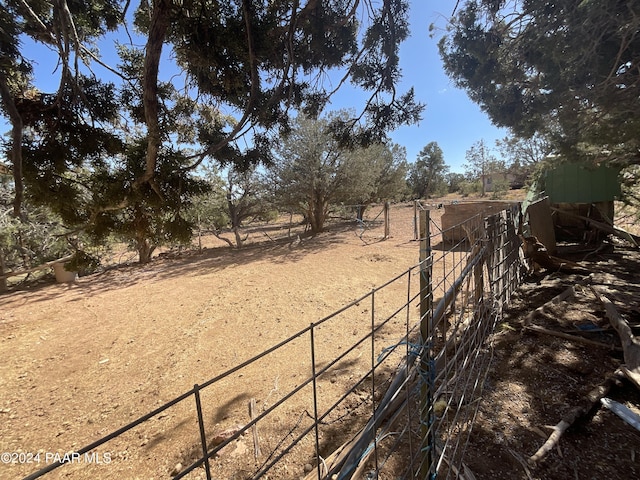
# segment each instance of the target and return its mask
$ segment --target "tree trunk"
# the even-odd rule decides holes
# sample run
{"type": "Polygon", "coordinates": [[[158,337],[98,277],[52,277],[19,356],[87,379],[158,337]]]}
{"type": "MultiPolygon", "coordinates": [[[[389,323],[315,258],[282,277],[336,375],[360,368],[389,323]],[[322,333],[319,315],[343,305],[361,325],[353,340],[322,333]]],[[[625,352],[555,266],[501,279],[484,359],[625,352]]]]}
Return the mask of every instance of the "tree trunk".
{"type": "Polygon", "coordinates": [[[6,111],[10,118],[12,126],[12,134],[11,157],[15,192],[13,206],[13,215],[17,218],[22,218],[22,204],[24,192],[23,176],[22,171],[22,149],[23,123],[22,118],[15,104],[14,99],[9,89],[4,76],[0,76],[0,96],[6,111]]]}
{"type": "Polygon", "coordinates": [[[241,248],[243,244],[243,240],[239,230],[239,227],[237,226],[236,225],[233,229],[236,241],[236,244],[238,248],[241,248]]]}
{"type": "Polygon", "coordinates": [[[139,257],[139,264],[145,264],[150,262],[153,253],[156,247],[150,243],[148,239],[144,238],[136,238],[136,247],[139,257]]]}
{"type": "Polygon", "coordinates": [[[368,206],[369,205],[358,205],[357,208],[357,220],[359,221],[363,221],[364,215],[365,212],[368,206]]]}
{"type": "Polygon", "coordinates": [[[157,194],[162,197],[159,188],[153,180],[157,162],[158,153],[162,142],[159,121],[158,80],[159,65],[164,42],[169,25],[169,13],[171,6],[171,0],[157,0],[152,2],[152,15],[145,52],[143,83],[143,100],[145,119],[147,126],[147,145],[145,173],[135,181],[134,186],[137,187],[148,181],[157,194]]]}
{"type": "Polygon", "coordinates": [[[227,194],[227,204],[230,217],[231,224],[232,230],[235,236],[236,244],[237,248],[242,248],[243,240],[241,236],[239,231],[240,225],[240,214],[238,205],[235,205],[232,200],[231,192],[229,191],[227,194]]]}
{"type": "Polygon", "coordinates": [[[156,246],[151,243],[149,239],[149,223],[144,213],[140,210],[135,210],[134,231],[135,247],[139,256],[139,264],[145,264],[150,262],[152,254],[156,247],[156,246]]]}
{"type": "Polygon", "coordinates": [[[326,215],[326,203],[324,200],[322,193],[314,192],[312,195],[308,211],[308,218],[311,228],[311,233],[316,234],[322,232],[326,215]]]}
{"type": "Polygon", "coordinates": [[[5,292],[7,289],[7,280],[4,276],[5,270],[4,251],[1,247],[0,250],[0,292],[5,292]]]}

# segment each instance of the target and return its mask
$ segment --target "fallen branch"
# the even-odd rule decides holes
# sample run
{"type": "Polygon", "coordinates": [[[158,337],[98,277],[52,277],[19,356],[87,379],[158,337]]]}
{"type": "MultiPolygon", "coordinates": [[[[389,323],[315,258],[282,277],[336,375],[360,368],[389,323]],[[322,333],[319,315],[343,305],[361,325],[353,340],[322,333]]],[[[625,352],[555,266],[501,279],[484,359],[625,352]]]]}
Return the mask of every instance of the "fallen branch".
{"type": "Polygon", "coordinates": [[[527,464],[520,454],[516,453],[513,449],[508,448],[509,453],[520,463],[524,470],[528,480],[533,480],[530,469],[529,469],[527,464]]]}
{"type": "Polygon", "coordinates": [[[52,267],[54,264],[66,262],[72,259],[74,255],[69,255],[59,259],[47,262],[38,266],[27,269],[6,272],[0,275],[0,279],[4,279],[12,277],[30,273],[47,268],[52,267]]]}
{"type": "Polygon", "coordinates": [[[572,218],[582,220],[586,222],[590,225],[606,233],[612,234],[629,242],[637,248],[640,243],[640,237],[632,234],[618,227],[613,226],[591,219],[591,218],[569,212],[553,207],[551,207],[551,210],[572,218]]]}
{"type": "MultiPolygon", "coordinates": [[[[330,478],[338,473],[346,478],[351,478],[358,467],[367,448],[375,439],[378,428],[386,421],[393,418],[405,408],[407,403],[407,395],[402,393],[408,388],[410,389],[417,377],[414,365],[417,356],[410,355],[397,370],[395,377],[383,398],[378,405],[374,414],[365,427],[352,438],[325,459],[325,463],[328,467],[328,471],[323,478],[330,478]]],[[[317,472],[311,472],[304,480],[317,479],[317,472]]]]}
{"type": "Polygon", "coordinates": [[[542,314],[546,308],[552,305],[556,305],[562,301],[566,300],[575,296],[575,291],[574,284],[564,291],[547,302],[529,313],[525,319],[524,324],[525,326],[529,325],[537,314],[542,314]]]}
{"type": "Polygon", "coordinates": [[[257,424],[255,423],[256,415],[255,411],[256,409],[256,402],[255,398],[251,398],[249,403],[249,407],[250,419],[252,423],[252,432],[254,448],[254,457],[257,462],[261,454],[259,443],[259,440],[257,428],[257,424]]]}
{"type": "Polygon", "coordinates": [[[545,246],[534,236],[520,237],[523,241],[522,247],[526,258],[530,258],[534,265],[537,265],[549,271],[558,272],[588,274],[589,270],[575,262],[549,255],[545,246]]]}
{"type": "Polygon", "coordinates": [[[621,340],[625,365],[621,370],[638,389],[640,389],[640,340],[634,336],[628,323],[620,314],[613,303],[605,294],[607,291],[605,287],[599,286],[591,286],[592,290],[598,299],[603,305],[607,316],[611,324],[617,332],[621,340]]]}
{"type": "Polygon", "coordinates": [[[613,374],[608,377],[604,382],[593,389],[586,395],[582,404],[569,411],[558,424],[552,427],[553,432],[542,446],[538,450],[536,453],[529,458],[529,463],[534,464],[543,459],[551,450],[557,446],[560,439],[564,432],[579,419],[588,414],[595,406],[600,404],[600,399],[606,396],[613,386],[619,383],[623,375],[622,370],[616,370],[613,374]]]}
{"type": "Polygon", "coordinates": [[[535,325],[526,325],[525,329],[538,333],[540,333],[558,337],[587,345],[614,350],[622,350],[621,348],[616,346],[592,340],[587,339],[581,336],[568,334],[566,333],[548,329],[535,325]]]}
{"type": "Polygon", "coordinates": [[[372,417],[360,433],[354,440],[352,447],[345,451],[342,457],[338,459],[336,463],[340,463],[340,467],[335,466],[330,471],[328,477],[339,472],[342,478],[350,478],[360,462],[363,453],[375,439],[377,429],[390,417],[400,410],[406,407],[407,397],[402,391],[411,384],[416,377],[417,370],[412,367],[416,357],[410,355],[407,360],[407,364],[400,367],[396,373],[395,377],[382,400],[381,400],[372,417]]]}
{"type": "Polygon", "coordinates": [[[476,480],[476,477],[470,469],[464,462],[460,464],[461,469],[457,467],[455,463],[449,460],[447,456],[443,454],[442,448],[436,445],[436,452],[438,456],[440,456],[450,469],[454,473],[456,478],[460,480],[476,480]]]}

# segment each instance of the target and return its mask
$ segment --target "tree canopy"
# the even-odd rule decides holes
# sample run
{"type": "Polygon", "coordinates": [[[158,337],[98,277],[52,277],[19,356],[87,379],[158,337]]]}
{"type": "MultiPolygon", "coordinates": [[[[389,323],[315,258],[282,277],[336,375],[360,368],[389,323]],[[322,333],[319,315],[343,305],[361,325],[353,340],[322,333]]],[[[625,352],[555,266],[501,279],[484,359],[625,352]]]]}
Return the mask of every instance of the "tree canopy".
{"type": "Polygon", "coordinates": [[[341,146],[339,141],[331,136],[330,129],[336,116],[346,117],[349,113],[342,111],[331,116],[315,119],[301,116],[296,118],[291,135],[287,136],[276,149],[270,171],[276,202],[284,208],[304,215],[314,234],[322,231],[326,219],[332,207],[338,203],[353,204],[367,204],[374,201],[392,198],[403,192],[406,169],[405,150],[395,145],[376,144],[354,149],[348,149],[341,146]]]}
{"type": "MultiPolygon", "coordinates": [[[[386,0],[380,4],[369,1],[341,1],[229,0],[176,2],[169,0],[140,1],[132,17],[126,10],[133,4],[119,0],[92,0],[88,2],[29,2],[8,0],[0,18],[1,27],[2,111],[12,122],[14,133],[10,144],[17,190],[21,180],[21,139],[24,111],[15,108],[32,89],[28,54],[22,48],[23,35],[49,46],[58,55],[62,72],[61,85],[48,103],[29,105],[43,112],[53,102],[60,108],[73,110],[72,105],[83,105],[84,113],[76,112],[76,122],[94,123],[98,104],[88,97],[87,83],[78,82],[81,75],[87,75],[100,59],[99,45],[107,31],[119,29],[123,37],[134,29],[146,38],[141,67],[141,87],[137,101],[147,143],[144,171],[132,185],[133,189],[152,181],[157,171],[159,149],[172,141],[163,130],[162,110],[165,106],[159,74],[164,49],[170,49],[177,65],[173,83],[185,85],[184,95],[220,113],[234,117],[234,122],[218,121],[212,116],[193,122],[201,127],[192,146],[191,160],[194,166],[210,157],[223,164],[247,165],[268,159],[270,145],[290,129],[291,112],[301,110],[310,115],[317,115],[341,86],[349,82],[370,94],[361,112],[351,117],[334,121],[332,131],[342,144],[367,144],[381,140],[389,129],[418,119],[423,107],[415,102],[412,89],[402,95],[395,89],[400,76],[398,46],[408,35],[407,0],[386,0]],[[333,83],[327,80],[333,71],[333,83]]],[[[127,69],[109,67],[124,79],[131,78],[127,69]]],[[[97,84],[97,74],[92,74],[92,83],[97,84]]]]}
{"type": "Polygon", "coordinates": [[[640,153],[640,4],[626,0],[594,1],[563,0],[552,2],[545,0],[529,0],[516,2],[507,0],[467,0],[460,5],[439,45],[447,74],[487,112],[496,125],[507,127],[520,136],[528,137],[537,132],[549,135],[565,157],[584,160],[585,155],[593,154],[602,159],[604,155],[621,163],[640,163],[640,153]]]}
{"type": "Polygon", "coordinates": [[[445,181],[445,177],[448,172],[449,168],[445,163],[443,151],[436,142],[430,142],[420,151],[415,162],[410,166],[408,174],[408,184],[414,195],[418,198],[425,198],[436,193],[439,187],[443,185],[445,181]]]}
{"type": "Polygon", "coordinates": [[[240,173],[259,163],[270,164],[273,146],[292,131],[292,120],[300,112],[315,119],[338,90],[347,84],[367,93],[359,111],[332,117],[326,129],[339,147],[378,144],[390,129],[418,120],[423,107],[414,100],[413,91],[399,92],[399,44],[408,36],[407,1],[307,0],[302,2],[283,0],[142,0],[138,3],[122,0],[89,0],[85,2],[7,0],[0,11],[0,112],[13,126],[3,146],[10,161],[14,188],[13,215],[22,218],[24,198],[36,205],[49,205],[69,229],[85,229],[98,237],[113,232],[133,240],[142,260],[149,258],[154,247],[167,240],[185,238],[191,226],[183,214],[192,196],[207,187],[191,175],[203,162],[231,168],[240,173]],[[59,84],[53,92],[38,91],[27,43],[44,43],[58,60],[59,84]],[[100,49],[116,44],[120,64],[107,66],[100,49]],[[116,83],[103,82],[100,73],[107,69],[116,83]]]}

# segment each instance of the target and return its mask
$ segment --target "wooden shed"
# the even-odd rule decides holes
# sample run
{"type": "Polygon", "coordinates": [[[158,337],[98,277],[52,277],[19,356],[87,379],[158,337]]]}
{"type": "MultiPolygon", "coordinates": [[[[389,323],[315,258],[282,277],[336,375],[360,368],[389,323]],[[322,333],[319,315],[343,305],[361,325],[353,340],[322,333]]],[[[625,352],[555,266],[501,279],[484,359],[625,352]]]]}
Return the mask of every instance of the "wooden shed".
{"type": "Polygon", "coordinates": [[[453,203],[444,205],[445,211],[441,218],[441,227],[443,231],[443,244],[449,247],[465,239],[469,234],[462,225],[466,221],[476,216],[482,221],[486,217],[502,210],[515,203],[511,201],[470,201],[466,202],[453,203]]]}
{"type": "MultiPolygon", "coordinates": [[[[570,241],[587,241],[596,240],[597,234],[590,229],[587,221],[578,217],[584,217],[613,226],[614,208],[614,200],[620,197],[619,168],[602,165],[590,166],[574,163],[560,163],[545,171],[531,189],[529,199],[548,197],[553,223],[555,237],[559,240],[570,241]]],[[[531,231],[533,235],[540,236],[541,232],[531,231]]]]}

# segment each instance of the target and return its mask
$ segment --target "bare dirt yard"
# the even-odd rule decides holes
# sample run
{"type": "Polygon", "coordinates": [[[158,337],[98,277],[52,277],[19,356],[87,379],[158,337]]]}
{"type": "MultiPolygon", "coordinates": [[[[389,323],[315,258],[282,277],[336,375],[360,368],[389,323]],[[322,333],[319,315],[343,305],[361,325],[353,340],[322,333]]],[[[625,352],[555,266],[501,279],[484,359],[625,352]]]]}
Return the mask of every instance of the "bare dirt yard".
{"type": "MultiPolygon", "coordinates": [[[[365,225],[343,220],[332,222],[326,232],[308,239],[293,232],[290,240],[272,242],[268,239],[286,234],[286,224],[281,231],[251,232],[246,248],[234,251],[215,237],[204,237],[203,250],[158,256],[149,265],[123,265],[98,274],[82,277],[72,284],[55,284],[52,280],[0,296],[0,452],[63,453],[77,449],[113,431],[205,381],[266,350],[417,263],[419,254],[417,243],[413,241],[413,211],[410,205],[395,206],[391,213],[391,238],[383,241],[382,217],[365,225]]],[[[199,438],[193,419],[185,424],[177,415],[156,419],[107,445],[112,461],[93,473],[101,478],[166,478],[199,438]]],[[[253,393],[262,402],[278,380],[283,391],[285,371],[294,375],[308,356],[308,344],[300,344],[300,351],[289,350],[290,358],[261,371],[246,371],[222,392],[225,409],[214,414],[214,431],[247,422],[246,391],[265,392],[263,396],[253,393]]],[[[0,479],[20,478],[45,465],[43,456],[40,464],[0,464],[0,479]]],[[[64,478],[65,467],[44,478],[64,478]]],[[[382,209],[377,205],[368,213],[375,218],[382,209]]],[[[338,345],[343,341],[336,335],[332,340],[338,345]]]]}
{"type": "MultiPolygon", "coordinates": [[[[336,221],[321,235],[274,241],[277,231],[252,231],[245,249],[233,250],[214,237],[204,237],[204,249],[159,255],[149,265],[121,265],[65,285],[47,281],[0,295],[0,452],[41,453],[41,464],[0,463],[0,479],[20,479],[44,466],[44,454],[71,452],[134,420],[175,397],[272,346],[416,264],[419,253],[413,238],[413,210],[409,204],[393,206],[391,213],[391,238],[382,241],[381,219],[364,227],[354,221],[336,221]]],[[[546,274],[528,279],[492,339],[494,359],[465,461],[477,479],[628,479],[640,477],[640,434],[606,409],[598,409],[564,434],[559,444],[536,467],[526,463],[551,433],[545,426],[555,424],[622,363],[622,353],[614,348],[594,347],[522,328],[528,313],[584,277],[576,275],[546,274]]],[[[177,463],[184,462],[199,440],[192,405],[167,415],[160,415],[97,450],[103,461],[84,471],[78,464],[58,469],[43,478],[169,479],[177,463]]],[[[207,414],[214,433],[248,421],[247,400],[255,395],[260,410],[268,401],[270,392],[294,384],[308,354],[306,345],[300,345],[300,351],[290,350],[289,356],[238,375],[220,388],[217,400],[223,407],[207,414]]],[[[610,297],[633,325],[640,323],[639,252],[616,246],[612,251],[591,256],[582,263],[612,290],[610,297]]],[[[603,309],[585,286],[573,299],[535,316],[531,323],[619,347],[619,340],[607,322],[603,309]]],[[[608,395],[639,413],[640,393],[624,382],[608,395]]],[[[306,458],[268,478],[304,478],[306,458]]],[[[338,346],[349,332],[337,332],[326,341],[338,346]]],[[[231,456],[218,460],[221,473],[235,459],[231,456]]],[[[217,480],[240,477],[213,473],[217,480]]],[[[338,378],[333,388],[340,390],[345,386],[338,378]]],[[[192,478],[206,478],[200,468],[192,478]]],[[[368,215],[378,215],[377,206],[368,215]]]]}

